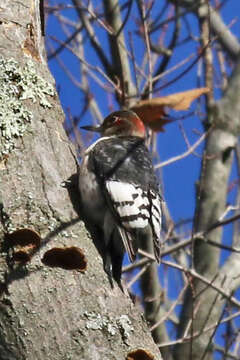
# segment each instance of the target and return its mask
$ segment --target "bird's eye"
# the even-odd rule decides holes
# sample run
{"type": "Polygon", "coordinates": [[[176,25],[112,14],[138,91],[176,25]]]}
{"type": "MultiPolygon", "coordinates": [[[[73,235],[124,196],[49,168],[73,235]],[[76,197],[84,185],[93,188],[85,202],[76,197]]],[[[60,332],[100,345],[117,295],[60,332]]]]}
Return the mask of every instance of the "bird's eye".
{"type": "Polygon", "coordinates": [[[114,116],[113,119],[113,124],[115,125],[119,125],[121,122],[121,118],[117,116],[114,116]]]}

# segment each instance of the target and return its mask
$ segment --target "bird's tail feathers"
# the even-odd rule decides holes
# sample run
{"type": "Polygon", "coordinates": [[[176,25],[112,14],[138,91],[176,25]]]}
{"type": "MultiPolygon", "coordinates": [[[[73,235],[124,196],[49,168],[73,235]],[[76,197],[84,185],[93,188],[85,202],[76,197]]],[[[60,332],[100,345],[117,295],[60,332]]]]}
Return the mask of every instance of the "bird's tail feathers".
{"type": "Polygon", "coordinates": [[[134,246],[134,238],[132,234],[130,232],[123,228],[119,226],[118,225],[118,229],[124,245],[126,251],[131,262],[135,261],[137,252],[138,249],[134,246]]]}

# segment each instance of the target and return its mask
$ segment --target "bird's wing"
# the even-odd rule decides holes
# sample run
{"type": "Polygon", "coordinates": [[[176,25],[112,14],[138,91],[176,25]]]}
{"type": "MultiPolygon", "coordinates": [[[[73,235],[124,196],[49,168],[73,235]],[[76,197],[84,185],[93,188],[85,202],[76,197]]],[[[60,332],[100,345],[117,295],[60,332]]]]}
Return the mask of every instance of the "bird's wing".
{"type": "MultiPolygon", "coordinates": [[[[117,218],[118,228],[120,233],[126,250],[131,261],[134,261],[137,251],[137,243],[135,239],[136,233],[134,235],[133,231],[138,229],[145,228],[149,224],[150,220],[150,209],[151,207],[150,200],[147,192],[142,190],[140,187],[133,184],[110,180],[105,182],[107,193],[107,197],[110,197],[108,203],[110,203],[115,215],[117,218]]],[[[154,205],[153,207],[156,214],[156,211],[154,205]]],[[[154,224],[156,221],[154,219],[154,224]]]]}
{"type": "Polygon", "coordinates": [[[158,263],[160,262],[161,239],[160,237],[162,221],[162,212],[161,203],[162,201],[158,193],[155,192],[151,190],[148,192],[149,196],[148,197],[150,201],[151,206],[150,207],[150,221],[152,229],[153,234],[153,238],[154,250],[155,257],[158,263]]]}

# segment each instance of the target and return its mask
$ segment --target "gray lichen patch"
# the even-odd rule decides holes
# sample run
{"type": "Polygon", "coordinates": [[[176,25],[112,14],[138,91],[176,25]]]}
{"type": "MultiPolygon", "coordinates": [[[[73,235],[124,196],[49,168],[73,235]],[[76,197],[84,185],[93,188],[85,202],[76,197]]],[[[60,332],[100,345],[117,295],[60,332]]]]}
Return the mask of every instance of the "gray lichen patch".
{"type": "Polygon", "coordinates": [[[122,337],[125,343],[127,344],[128,339],[130,335],[130,333],[134,331],[134,329],[131,322],[130,318],[126,315],[121,315],[120,317],[116,319],[116,322],[119,329],[122,335],[122,337]]]}
{"type": "Polygon", "coordinates": [[[113,336],[114,335],[116,334],[116,329],[117,329],[115,325],[111,319],[103,315],[102,317],[102,315],[91,312],[85,312],[84,314],[87,319],[86,323],[86,327],[87,329],[96,330],[100,330],[105,329],[108,333],[108,334],[113,336]]]}
{"type": "Polygon", "coordinates": [[[114,336],[119,331],[125,344],[128,345],[128,340],[130,336],[130,335],[134,330],[132,323],[130,319],[127,315],[121,315],[120,317],[114,318],[110,316],[101,315],[93,312],[85,312],[84,314],[87,319],[86,323],[85,325],[86,329],[97,330],[106,330],[109,335],[114,336]]]}
{"type": "Polygon", "coordinates": [[[38,101],[41,106],[51,108],[51,105],[46,96],[54,96],[54,87],[49,83],[37,74],[33,62],[28,62],[23,68],[15,60],[0,58],[0,137],[0,159],[5,155],[9,154],[14,148],[15,140],[17,138],[22,137],[32,119],[33,113],[26,108],[26,100],[30,100],[34,103],[38,101]]]}

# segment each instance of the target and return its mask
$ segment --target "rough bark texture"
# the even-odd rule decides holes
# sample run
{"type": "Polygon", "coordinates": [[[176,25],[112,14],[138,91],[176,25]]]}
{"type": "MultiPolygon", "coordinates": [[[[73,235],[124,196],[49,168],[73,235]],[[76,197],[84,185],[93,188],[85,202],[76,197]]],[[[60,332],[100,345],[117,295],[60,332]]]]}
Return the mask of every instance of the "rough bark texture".
{"type": "Polygon", "coordinates": [[[9,86],[5,91],[6,103],[16,102],[19,109],[14,111],[11,107],[0,118],[1,150],[5,149],[8,143],[1,126],[12,110],[14,116],[21,111],[27,111],[26,126],[25,130],[16,129],[16,135],[13,129],[9,140],[12,145],[6,156],[2,153],[0,172],[0,198],[1,212],[0,239],[2,248],[0,262],[1,289],[0,310],[0,360],[43,359],[124,359],[128,351],[139,347],[147,349],[156,355],[156,360],[160,356],[139,311],[132,303],[128,296],[123,295],[117,287],[112,291],[102,268],[102,262],[81,221],[75,221],[77,215],[71,202],[68,191],[61,184],[76,172],[76,164],[62,126],[64,117],[55,92],[50,91],[53,82],[44,59],[39,10],[39,1],[18,1],[2,0],[0,7],[0,41],[2,73],[9,78],[9,86]],[[10,261],[11,254],[10,245],[4,234],[25,227],[38,231],[46,242],[27,265],[21,266],[14,264],[10,261]],[[61,247],[75,245],[83,249],[88,261],[86,274],[47,267],[40,261],[46,250],[55,246],[61,247]],[[31,97],[27,93],[22,84],[26,79],[27,89],[32,79],[31,97]],[[8,92],[9,88],[14,88],[15,92],[8,92]],[[32,77],[28,78],[30,72],[32,77]]]}

